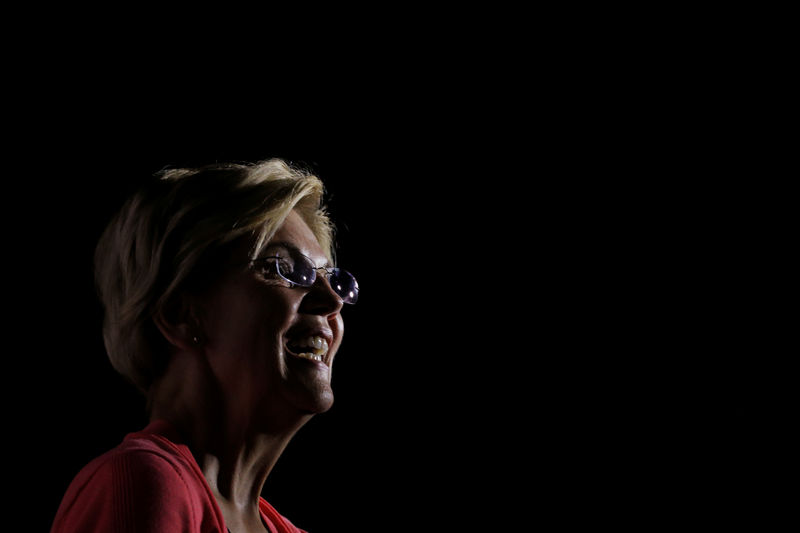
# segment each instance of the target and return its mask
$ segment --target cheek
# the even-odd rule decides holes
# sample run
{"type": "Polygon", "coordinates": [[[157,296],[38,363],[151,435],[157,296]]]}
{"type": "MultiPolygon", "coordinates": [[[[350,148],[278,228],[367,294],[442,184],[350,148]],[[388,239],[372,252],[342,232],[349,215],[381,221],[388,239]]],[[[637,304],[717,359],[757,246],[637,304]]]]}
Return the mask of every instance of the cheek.
{"type": "Polygon", "coordinates": [[[224,374],[262,373],[269,367],[273,366],[282,349],[282,338],[292,316],[292,306],[290,301],[267,294],[250,292],[234,294],[215,302],[214,312],[209,313],[207,324],[208,347],[218,359],[215,366],[226,367],[224,374]]]}

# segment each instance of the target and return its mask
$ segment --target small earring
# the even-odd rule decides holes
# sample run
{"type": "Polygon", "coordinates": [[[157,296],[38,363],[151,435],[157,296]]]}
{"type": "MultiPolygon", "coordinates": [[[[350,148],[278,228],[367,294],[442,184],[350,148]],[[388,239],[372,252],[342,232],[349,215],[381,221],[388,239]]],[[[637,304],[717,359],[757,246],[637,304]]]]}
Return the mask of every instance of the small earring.
{"type": "Polygon", "coordinates": [[[192,342],[197,345],[201,344],[200,343],[200,338],[196,335],[192,337],[192,342]]]}

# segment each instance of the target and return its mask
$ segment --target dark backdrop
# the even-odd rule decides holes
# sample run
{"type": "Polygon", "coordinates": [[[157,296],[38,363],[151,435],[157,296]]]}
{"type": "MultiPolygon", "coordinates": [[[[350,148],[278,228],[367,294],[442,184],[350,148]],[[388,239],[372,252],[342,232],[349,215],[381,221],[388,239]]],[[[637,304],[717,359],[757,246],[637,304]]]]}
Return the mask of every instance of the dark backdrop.
{"type": "Polygon", "coordinates": [[[301,430],[268,480],[264,495],[283,513],[311,532],[522,529],[530,522],[663,524],[676,508],[698,510],[713,500],[739,502],[761,464],[756,459],[772,426],[767,414],[778,403],[764,362],[763,315],[752,312],[761,293],[746,282],[769,245],[755,229],[766,201],[751,188],[754,156],[730,133],[707,143],[713,113],[702,132],[681,126],[681,107],[631,108],[629,115],[556,80],[546,92],[527,93],[466,91],[470,73],[462,79],[419,92],[363,93],[341,100],[311,94],[306,100],[239,105],[235,98],[219,99],[212,110],[199,97],[153,108],[134,91],[122,100],[96,92],[66,93],[21,109],[6,173],[7,247],[5,257],[9,323],[9,432],[27,466],[17,476],[21,493],[34,494],[36,530],[46,530],[70,480],[84,464],[145,424],[142,399],[111,369],[104,353],[91,270],[93,246],[111,215],[139,180],[167,166],[281,157],[311,168],[325,181],[338,231],[339,262],[358,276],[363,291],[358,306],[345,309],[346,333],[334,376],[335,406],[301,430]],[[420,512],[433,524],[422,528],[412,523],[420,512]]]}

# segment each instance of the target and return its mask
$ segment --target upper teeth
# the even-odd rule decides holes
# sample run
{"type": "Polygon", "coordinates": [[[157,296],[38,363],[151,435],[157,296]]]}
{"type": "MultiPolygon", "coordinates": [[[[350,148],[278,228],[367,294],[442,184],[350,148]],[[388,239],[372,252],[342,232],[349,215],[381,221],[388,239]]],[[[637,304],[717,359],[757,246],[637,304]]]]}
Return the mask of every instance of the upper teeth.
{"type": "Polygon", "coordinates": [[[291,342],[297,348],[312,348],[308,353],[311,355],[321,356],[327,353],[329,346],[325,338],[318,336],[311,336],[291,342]]]}

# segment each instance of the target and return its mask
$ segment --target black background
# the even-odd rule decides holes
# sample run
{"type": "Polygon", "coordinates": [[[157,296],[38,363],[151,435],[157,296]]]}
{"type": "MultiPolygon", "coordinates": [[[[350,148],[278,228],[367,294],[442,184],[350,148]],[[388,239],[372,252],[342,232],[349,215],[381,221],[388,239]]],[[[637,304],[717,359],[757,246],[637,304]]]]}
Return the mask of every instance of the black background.
{"type": "MultiPolygon", "coordinates": [[[[484,123],[465,131],[444,119],[430,121],[426,111],[421,115],[368,118],[340,130],[341,116],[324,126],[284,127],[254,116],[252,125],[223,121],[167,127],[157,115],[145,126],[132,117],[94,118],[88,129],[72,130],[72,115],[45,138],[45,147],[23,176],[25,194],[14,199],[29,207],[16,218],[25,229],[16,254],[25,284],[17,313],[24,342],[17,346],[30,382],[24,400],[30,443],[35,445],[41,523],[51,520],[66,486],[82,465],[146,424],[141,397],[110,368],[104,353],[91,273],[92,249],[107,219],[138,180],[164,167],[221,160],[256,160],[278,156],[311,168],[326,181],[331,212],[338,224],[339,262],[357,274],[363,290],[359,305],[345,309],[346,335],[335,371],[336,406],[299,432],[268,480],[264,496],[298,525],[313,531],[405,531],[416,509],[441,528],[516,524],[533,499],[537,515],[581,522],[602,516],[614,521],[634,503],[640,511],[657,512],[639,490],[652,484],[669,495],[686,489],[691,465],[702,464],[700,478],[710,485],[742,475],[740,452],[756,443],[756,392],[764,388],[759,368],[747,363],[754,340],[741,330],[740,306],[724,288],[730,276],[717,269],[735,252],[736,223],[718,223],[701,199],[666,226],[650,209],[670,211],[661,198],[646,205],[630,205],[669,192],[670,185],[572,177],[592,165],[569,165],[572,150],[550,153],[533,137],[531,153],[513,135],[487,136],[484,123]],[[686,257],[699,266],[686,276],[686,257]]],[[[709,192],[689,182],[677,189],[709,192]]],[[[584,145],[581,157],[602,155],[584,145]]]]}
{"type": "MultiPolygon", "coordinates": [[[[778,274],[762,275],[763,265],[781,265],[774,231],[785,224],[779,189],[763,181],[766,143],[752,134],[760,119],[753,109],[732,108],[742,94],[722,91],[734,70],[683,67],[675,78],[614,47],[603,52],[553,39],[528,62],[475,46],[407,57],[396,49],[358,65],[320,71],[305,62],[264,71],[248,64],[238,70],[223,56],[186,67],[181,54],[170,55],[163,70],[128,70],[137,56],[130,50],[125,62],[76,62],[74,53],[101,48],[94,42],[24,63],[8,105],[5,205],[8,330],[9,440],[20,448],[11,457],[14,486],[31,509],[29,530],[47,530],[71,477],[85,464],[146,424],[142,400],[111,368],[104,353],[91,270],[92,250],[106,222],[139,180],[167,166],[280,157],[313,169],[327,185],[330,209],[338,227],[339,263],[357,275],[362,288],[360,304],[345,310],[346,335],[334,372],[335,406],[299,432],[268,480],[264,496],[296,524],[313,532],[524,529],[526,523],[682,524],[687,511],[739,518],[749,512],[753,486],[759,485],[786,390],[774,382],[782,353],[772,334],[787,325],[764,299],[774,291],[778,274]]],[[[503,41],[498,48],[519,51],[522,39],[503,41]]]]}

